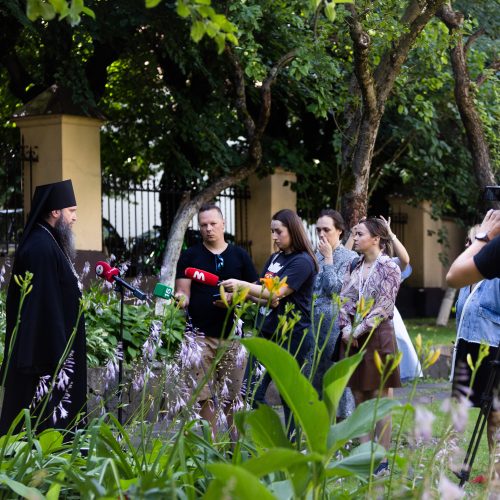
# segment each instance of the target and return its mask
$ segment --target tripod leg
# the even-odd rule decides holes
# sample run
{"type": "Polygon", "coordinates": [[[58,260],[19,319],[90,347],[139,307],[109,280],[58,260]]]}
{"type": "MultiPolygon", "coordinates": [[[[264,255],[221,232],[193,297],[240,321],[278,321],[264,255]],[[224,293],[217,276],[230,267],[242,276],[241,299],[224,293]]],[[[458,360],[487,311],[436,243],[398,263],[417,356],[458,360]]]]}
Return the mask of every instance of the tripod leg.
{"type": "Polygon", "coordinates": [[[461,487],[469,480],[470,474],[481,439],[487,421],[487,417],[489,413],[489,410],[485,412],[483,408],[481,408],[475,426],[461,470],[457,475],[460,480],[459,486],[461,487]]]}
{"type": "Polygon", "coordinates": [[[462,468],[456,475],[460,480],[459,486],[462,487],[469,478],[471,469],[474,462],[484,428],[488,420],[493,404],[493,397],[495,392],[498,388],[498,370],[500,366],[500,348],[497,348],[495,359],[490,362],[492,369],[485,389],[482,395],[482,400],[480,410],[464,461],[462,468]]]}

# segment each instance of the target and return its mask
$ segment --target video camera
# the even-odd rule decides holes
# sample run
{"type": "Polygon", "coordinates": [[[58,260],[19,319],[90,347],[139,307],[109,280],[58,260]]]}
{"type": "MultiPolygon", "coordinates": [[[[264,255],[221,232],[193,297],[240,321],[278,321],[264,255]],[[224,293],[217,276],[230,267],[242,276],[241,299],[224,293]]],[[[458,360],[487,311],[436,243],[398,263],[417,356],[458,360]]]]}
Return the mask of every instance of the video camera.
{"type": "Polygon", "coordinates": [[[496,185],[498,186],[485,186],[483,196],[483,200],[486,201],[492,201],[490,202],[500,201],[500,186],[496,185]]]}

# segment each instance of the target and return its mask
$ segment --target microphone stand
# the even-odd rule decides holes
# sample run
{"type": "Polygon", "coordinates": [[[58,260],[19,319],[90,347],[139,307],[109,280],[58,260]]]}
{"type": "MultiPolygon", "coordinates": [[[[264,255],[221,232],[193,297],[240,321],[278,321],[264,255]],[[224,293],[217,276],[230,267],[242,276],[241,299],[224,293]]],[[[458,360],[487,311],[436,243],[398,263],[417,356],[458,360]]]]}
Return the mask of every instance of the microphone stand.
{"type": "Polygon", "coordinates": [[[122,283],[115,281],[115,290],[120,293],[120,310],[119,343],[121,347],[122,351],[121,355],[119,358],[118,385],[118,421],[121,425],[123,424],[122,405],[122,392],[123,370],[124,349],[123,338],[123,329],[124,307],[124,289],[122,283]]]}

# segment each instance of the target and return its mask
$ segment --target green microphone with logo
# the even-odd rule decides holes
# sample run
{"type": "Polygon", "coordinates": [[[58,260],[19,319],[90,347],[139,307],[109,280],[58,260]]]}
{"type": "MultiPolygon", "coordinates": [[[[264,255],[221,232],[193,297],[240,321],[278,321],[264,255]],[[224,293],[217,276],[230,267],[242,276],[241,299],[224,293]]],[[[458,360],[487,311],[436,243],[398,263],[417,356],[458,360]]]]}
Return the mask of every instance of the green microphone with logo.
{"type": "Polygon", "coordinates": [[[154,296],[160,298],[167,300],[169,300],[173,298],[173,291],[172,287],[169,286],[162,283],[157,283],[155,286],[153,293],[154,296]]]}

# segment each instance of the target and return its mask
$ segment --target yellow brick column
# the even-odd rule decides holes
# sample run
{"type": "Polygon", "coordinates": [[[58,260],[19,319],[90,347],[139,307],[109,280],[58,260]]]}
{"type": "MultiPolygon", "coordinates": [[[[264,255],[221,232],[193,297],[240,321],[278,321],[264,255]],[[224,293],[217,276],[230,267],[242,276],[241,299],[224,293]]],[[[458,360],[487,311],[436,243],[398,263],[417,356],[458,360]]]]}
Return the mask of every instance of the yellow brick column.
{"type": "Polygon", "coordinates": [[[25,162],[24,175],[24,203],[25,215],[30,211],[31,196],[36,186],[68,179],[72,179],[78,206],[78,221],[74,228],[77,250],[102,251],[101,171],[100,152],[100,128],[103,122],[98,113],[81,110],[67,101],[67,94],[59,95],[57,86],[53,86],[32,101],[16,111],[13,118],[20,131],[26,146],[36,147],[38,162],[34,163],[31,174],[32,186],[30,184],[29,164],[25,162]]]}
{"type": "Polygon", "coordinates": [[[271,216],[279,210],[286,208],[296,210],[296,193],[290,189],[290,183],[296,180],[295,174],[288,172],[281,168],[276,168],[275,173],[264,178],[258,178],[257,175],[252,175],[248,181],[251,196],[247,204],[248,224],[248,237],[252,244],[252,257],[259,273],[268,257],[274,250],[270,230],[271,216]],[[288,181],[288,186],[283,184],[288,181]]]}

